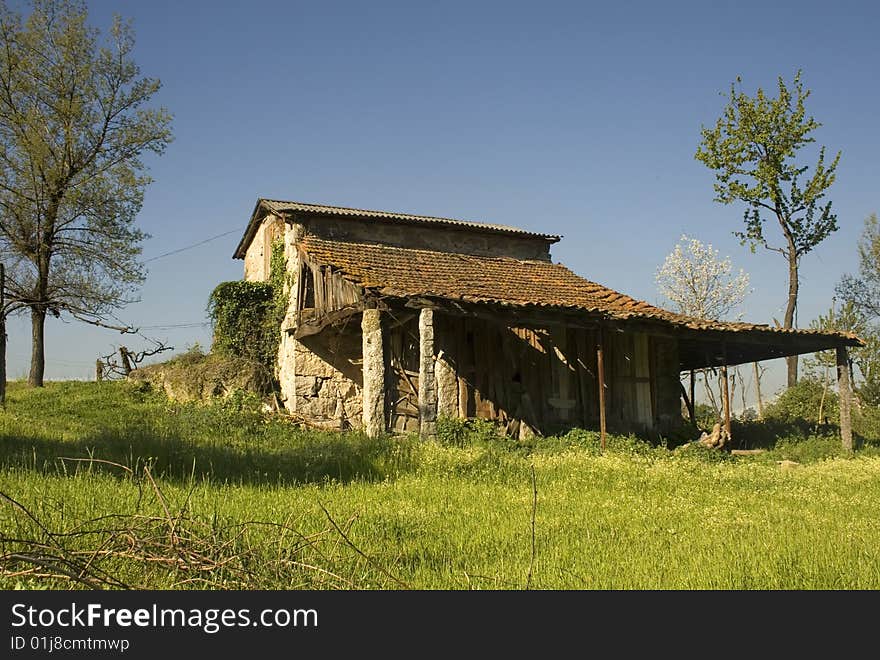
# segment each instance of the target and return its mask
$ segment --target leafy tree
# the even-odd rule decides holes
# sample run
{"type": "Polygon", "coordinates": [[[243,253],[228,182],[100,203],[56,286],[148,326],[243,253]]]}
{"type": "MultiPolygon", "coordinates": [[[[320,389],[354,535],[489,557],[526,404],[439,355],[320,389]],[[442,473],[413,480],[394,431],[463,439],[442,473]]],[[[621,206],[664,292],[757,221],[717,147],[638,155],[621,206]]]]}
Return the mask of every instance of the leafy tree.
{"type": "Polygon", "coordinates": [[[863,232],[858,243],[859,265],[859,276],[845,275],[836,288],[837,294],[844,300],[852,304],[864,315],[870,319],[880,319],[880,226],[876,213],[869,216],[865,221],[863,232]]]}
{"type": "Polygon", "coordinates": [[[161,154],[171,140],[170,115],[164,108],[152,109],[145,106],[161,85],[157,79],[142,77],[131,57],[134,41],[131,25],[116,17],[105,37],[88,25],[85,4],[75,0],[34,0],[31,13],[25,20],[0,1],[0,255],[7,266],[7,285],[11,311],[30,310],[32,321],[32,355],[29,384],[42,386],[44,369],[44,326],[47,313],[70,316],[100,325],[110,311],[130,301],[137,286],[143,281],[145,271],[137,259],[146,235],[134,225],[149,178],[141,158],[147,152],[161,154]]]}
{"type": "MultiPolygon", "coordinates": [[[[838,311],[832,306],[827,315],[821,315],[809,325],[812,329],[849,332],[857,335],[865,342],[864,346],[849,348],[850,379],[856,394],[862,402],[872,405],[880,405],[880,331],[852,301],[846,301],[838,311]]],[[[820,352],[805,360],[805,368],[812,378],[824,380],[836,367],[836,356],[834,350],[820,352]]]]}
{"type": "Polygon", "coordinates": [[[741,304],[749,291],[749,276],[742,269],[735,274],[729,256],[722,259],[711,244],[704,244],[699,240],[683,235],[657,272],[655,278],[660,293],[671,302],[676,311],[686,315],[710,319],[723,319],[741,304]]]}
{"type": "MultiPolygon", "coordinates": [[[[778,96],[770,99],[760,87],[753,98],[735,88],[741,79],[732,84],[726,107],[714,127],[701,129],[702,140],[694,156],[715,172],[715,200],[724,204],[745,202],[744,231],[734,232],[744,245],[748,243],[753,252],[759,246],[782,255],[788,263],[788,291],[783,328],[793,328],[799,292],[798,272],[801,259],[838,228],[836,214],[832,213],[831,201],[821,204],[827,190],[833,184],[840,155],[839,151],[830,164],[826,164],[824,146],[820,150],[811,176],[807,174],[809,167],[796,162],[799,150],[816,140],[810,135],[822,125],[807,115],[804,103],[811,91],[804,89],[798,71],[790,89],[780,76],[778,80],[778,96]],[[771,243],[765,231],[765,223],[768,218],[776,221],[782,234],[782,243],[771,243]]],[[[797,383],[798,356],[788,357],[788,387],[797,383]]]]}
{"type": "MultiPolygon", "coordinates": [[[[850,330],[867,342],[864,347],[850,349],[851,358],[861,375],[861,380],[857,386],[857,392],[862,402],[880,406],[880,323],[880,239],[880,226],[876,213],[868,217],[858,244],[859,266],[858,276],[845,275],[836,288],[836,292],[844,301],[843,309],[848,315],[856,318],[858,323],[846,323],[846,317],[834,319],[835,325],[832,329],[850,330]]],[[[819,322],[828,322],[820,316],[819,322]]]]}

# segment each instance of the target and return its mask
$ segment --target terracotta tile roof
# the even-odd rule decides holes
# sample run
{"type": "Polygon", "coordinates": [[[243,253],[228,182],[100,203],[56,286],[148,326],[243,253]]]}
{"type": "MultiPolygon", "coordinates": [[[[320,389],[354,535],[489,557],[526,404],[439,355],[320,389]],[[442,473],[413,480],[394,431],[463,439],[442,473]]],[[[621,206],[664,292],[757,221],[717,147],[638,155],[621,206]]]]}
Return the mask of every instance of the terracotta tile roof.
{"type": "Polygon", "coordinates": [[[401,297],[419,296],[514,306],[534,306],[587,311],[616,319],[644,318],[657,320],[696,330],[753,331],[805,335],[813,334],[845,339],[854,344],[861,343],[853,334],[805,330],[784,330],[760,324],[715,321],[684,316],[649,304],[580,277],[563,265],[540,261],[524,261],[503,257],[486,257],[444,252],[325,240],[308,234],[299,244],[313,262],[333,267],[347,279],[367,289],[386,295],[401,297]]]}

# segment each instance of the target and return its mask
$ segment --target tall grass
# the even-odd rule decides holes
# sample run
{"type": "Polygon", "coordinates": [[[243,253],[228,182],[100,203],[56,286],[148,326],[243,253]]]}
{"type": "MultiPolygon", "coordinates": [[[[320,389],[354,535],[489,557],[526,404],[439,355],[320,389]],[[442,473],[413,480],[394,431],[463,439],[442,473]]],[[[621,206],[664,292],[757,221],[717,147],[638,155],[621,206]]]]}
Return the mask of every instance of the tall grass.
{"type": "Polygon", "coordinates": [[[582,431],[520,443],[497,438],[486,427],[464,425],[440,442],[422,443],[414,438],[369,439],[357,434],[319,433],[267,418],[242,399],[216,406],[174,405],[159,395],[125,384],[53,383],[40,392],[11,387],[6,413],[0,413],[0,491],[12,499],[0,503],[0,587],[265,588],[269,589],[318,588],[524,589],[528,581],[536,589],[870,589],[880,588],[880,527],[876,523],[876,503],[880,494],[880,457],[872,446],[844,456],[831,436],[815,436],[784,442],[763,455],[742,457],[694,449],[670,451],[627,437],[612,437],[604,454],[594,433],[582,431]],[[532,467],[539,495],[533,518],[532,467]],[[41,551],[50,561],[33,563],[41,551]]]}

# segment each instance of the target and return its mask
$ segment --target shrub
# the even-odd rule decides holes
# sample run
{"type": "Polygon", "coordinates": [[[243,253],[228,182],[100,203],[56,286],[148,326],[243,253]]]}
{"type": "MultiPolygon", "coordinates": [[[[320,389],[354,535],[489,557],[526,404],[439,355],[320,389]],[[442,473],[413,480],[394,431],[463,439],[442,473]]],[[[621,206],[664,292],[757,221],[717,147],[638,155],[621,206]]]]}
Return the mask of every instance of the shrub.
{"type": "Polygon", "coordinates": [[[436,425],[436,433],[437,439],[442,445],[461,447],[465,446],[467,442],[469,431],[465,420],[443,416],[438,418],[436,425]]]}
{"type": "Polygon", "coordinates": [[[804,378],[794,386],[783,391],[775,401],[765,407],[765,418],[787,422],[793,422],[799,420],[803,420],[814,424],[825,423],[825,417],[831,423],[839,417],[838,399],[837,394],[832,390],[830,385],[826,386],[820,381],[815,379],[804,378]],[[820,406],[822,410],[822,419],[819,419],[820,406]]]}
{"type": "Polygon", "coordinates": [[[277,352],[277,338],[280,329],[274,326],[273,302],[274,294],[271,284],[264,282],[233,281],[219,284],[212,293],[209,300],[208,312],[214,324],[214,337],[212,350],[222,354],[253,359],[267,365],[274,363],[273,347],[277,352]]]}
{"type": "Polygon", "coordinates": [[[437,422],[436,432],[438,441],[444,445],[460,447],[474,445],[486,445],[501,439],[498,428],[493,422],[483,419],[461,419],[446,417],[440,417],[437,422]]]}
{"type": "Polygon", "coordinates": [[[235,281],[220,283],[209,296],[208,313],[214,325],[214,338],[212,350],[221,354],[251,359],[273,369],[276,364],[282,323],[287,310],[289,298],[283,244],[280,240],[272,244],[270,277],[268,282],[235,281]]]}

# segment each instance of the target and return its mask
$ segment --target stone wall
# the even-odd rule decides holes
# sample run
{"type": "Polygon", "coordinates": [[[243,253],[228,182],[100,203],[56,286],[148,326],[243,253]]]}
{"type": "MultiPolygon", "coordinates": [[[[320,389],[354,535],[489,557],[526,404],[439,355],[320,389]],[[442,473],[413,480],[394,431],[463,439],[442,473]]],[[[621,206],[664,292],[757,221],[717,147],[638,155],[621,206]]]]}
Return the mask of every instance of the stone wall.
{"type": "Polygon", "coordinates": [[[288,335],[285,341],[287,355],[293,359],[287,362],[286,369],[287,373],[293,372],[293,378],[288,378],[284,402],[287,409],[317,424],[331,428],[360,428],[362,424],[362,398],[361,335],[359,323],[352,321],[341,333],[330,327],[322,333],[298,340],[288,335]]]}
{"type": "Polygon", "coordinates": [[[296,219],[302,222],[308,232],[325,239],[352,242],[379,243],[400,247],[489,256],[504,256],[518,259],[550,261],[550,244],[546,239],[480,232],[470,229],[456,229],[432,226],[428,223],[418,226],[387,223],[377,220],[363,220],[317,216],[296,219]]]}
{"type": "Polygon", "coordinates": [[[167,362],[145,366],[134,370],[128,375],[129,380],[149,383],[155,390],[164,392],[169,398],[178,401],[190,401],[207,402],[216,398],[224,398],[237,390],[253,392],[262,396],[271,393],[271,378],[264,366],[242,358],[221,356],[211,354],[202,356],[180,356],[167,362]]]}
{"type": "Polygon", "coordinates": [[[285,225],[279,217],[270,214],[264,219],[254,235],[253,239],[247,249],[244,260],[244,280],[249,281],[267,281],[270,273],[271,249],[273,241],[281,237],[285,231],[285,225]]]}

